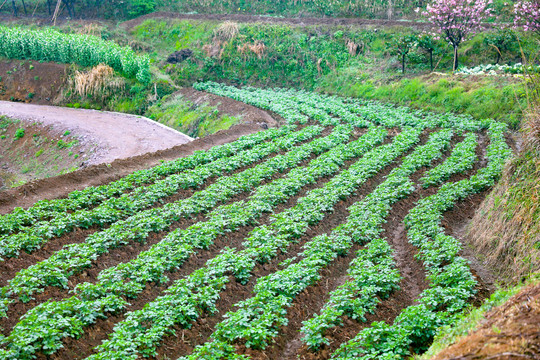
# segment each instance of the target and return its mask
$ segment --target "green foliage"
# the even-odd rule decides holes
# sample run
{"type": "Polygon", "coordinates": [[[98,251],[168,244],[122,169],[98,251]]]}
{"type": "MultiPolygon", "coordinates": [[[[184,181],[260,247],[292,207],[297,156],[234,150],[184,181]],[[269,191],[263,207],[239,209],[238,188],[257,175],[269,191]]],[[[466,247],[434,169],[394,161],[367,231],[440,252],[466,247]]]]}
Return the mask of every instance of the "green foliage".
{"type": "Polygon", "coordinates": [[[417,43],[417,36],[413,34],[402,35],[394,36],[391,41],[387,42],[387,49],[391,55],[396,55],[401,58],[402,66],[402,72],[405,73],[405,64],[407,56],[411,50],[417,43]]]}
{"type": "MultiPolygon", "coordinates": [[[[308,237],[295,261],[282,262],[282,269],[258,278],[252,288],[255,295],[238,303],[236,309],[226,314],[207,343],[196,347],[190,359],[246,358],[234,354],[236,344],[262,349],[269,345],[288,321],[287,310],[301,293],[320,280],[324,269],[357,245],[367,244],[352,262],[345,283],[331,294],[329,304],[316,320],[308,324],[311,348],[325,343],[324,330],[339,325],[342,315],[361,320],[401,282],[389,243],[379,236],[394,204],[416,191],[411,176],[441,158],[455,135],[486,130],[490,142],[486,149],[487,166],[476,171],[471,178],[443,184],[434,194],[420,199],[405,220],[409,242],[418,249],[417,258],[424,263],[429,284],[416,304],[404,310],[391,325],[375,323],[333,355],[342,358],[389,359],[425,349],[440,325],[448,323],[474,294],[476,282],[466,261],[459,256],[461,242],[444,234],[441,215],[456,203],[494,184],[510,152],[504,140],[505,125],[491,120],[478,121],[468,116],[434,114],[372,102],[289,89],[236,88],[211,82],[196,84],[195,88],[231,98],[278,113],[287,125],[245,137],[233,142],[134,173],[109,184],[71,193],[67,198],[42,201],[27,209],[19,209],[0,217],[0,254],[4,257],[17,257],[21,251],[33,252],[50,240],[80,228],[101,227],[82,242],[68,245],[45,259],[17,272],[0,291],[0,317],[16,300],[27,302],[50,286],[70,289],[70,279],[91,266],[100,256],[133,242],[147,243],[153,233],[168,232],[159,240],[130,260],[100,271],[95,281],[77,284],[71,297],[38,304],[21,317],[1,343],[0,356],[10,359],[31,359],[39,353],[54,354],[67,337],[79,338],[98,319],[120,314],[121,318],[108,338],[95,348],[89,359],[125,359],[156,356],[157,345],[177,326],[188,328],[202,316],[215,313],[221,293],[232,279],[247,285],[257,264],[264,264],[281,255],[381,171],[404,156],[400,162],[371,193],[348,207],[348,220],[322,236],[308,237]],[[200,251],[214,248],[216,239],[248,225],[253,228],[239,248],[225,248],[202,267],[173,282],[167,277],[200,251]],[[143,307],[126,313],[129,300],[138,296],[149,286],[168,286],[166,291],[143,307]],[[329,179],[309,190],[283,211],[274,211],[305,188],[323,179],[329,179]],[[157,205],[182,189],[202,189],[161,206],[157,205]],[[180,219],[201,216],[205,218],[189,226],[170,229],[180,219]],[[416,146],[427,129],[436,129],[422,145],[416,146]],[[386,143],[387,128],[402,130],[386,143]],[[242,193],[249,193],[249,198],[229,203],[242,193]],[[269,215],[262,226],[257,224],[263,213],[269,215]],[[356,139],[359,130],[365,134],[356,139]]],[[[470,168],[456,163],[455,158],[469,153],[476,136],[465,136],[465,144],[427,176],[433,185],[470,168]]]]}
{"type": "Polygon", "coordinates": [[[156,7],[156,0],[128,0],[128,15],[133,18],[144,15],[150,13],[154,11],[156,7]]]}
{"type": "Polygon", "coordinates": [[[349,80],[345,79],[339,73],[326,78],[319,89],[333,93],[338,92],[344,95],[368,99],[386,101],[415,108],[433,111],[441,113],[448,112],[471,115],[478,119],[491,118],[508,123],[514,129],[519,128],[522,116],[522,109],[526,107],[525,89],[521,83],[516,81],[509,83],[503,79],[492,78],[470,81],[458,78],[444,77],[435,82],[421,77],[410,79],[403,79],[387,85],[377,85],[372,80],[360,81],[351,78],[355,74],[349,74],[349,80]]]}
{"type": "Polygon", "coordinates": [[[148,83],[151,78],[149,67],[149,58],[145,56],[137,56],[130,47],[122,47],[113,42],[102,40],[95,36],[75,34],[65,34],[51,28],[42,30],[32,30],[23,28],[0,26],[0,55],[12,59],[31,59],[41,61],[51,61],[63,63],[74,63],[84,66],[93,66],[104,63],[128,77],[136,78],[143,83],[148,83]]]}
{"type": "Polygon", "coordinates": [[[14,138],[17,140],[23,138],[25,134],[25,129],[23,128],[18,128],[15,133],[14,138]]]}
{"type": "MultiPolygon", "coordinates": [[[[167,8],[178,12],[219,13],[234,13],[263,14],[287,16],[309,15],[320,16],[384,18],[387,19],[388,2],[383,0],[375,0],[368,2],[361,0],[342,1],[340,0],[305,0],[301,1],[289,0],[274,1],[268,0],[217,0],[199,1],[179,0],[167,8]]],[[[393,2],[392,13],[397,15],[408,14],[413,14],[413,10],[423,3],[416,0],[397,0],[393,2]]]]}
{"type": "Polygon", "coordinates": [[[488,32],[484,38],[484,43],[489,46],[495,51],[496,55],[496,59],[495,64],[498,64],[501,58],[503,53],[510,52],[515,53],[519,51],[519,39],[516,33],[511,29],[505,27],[493,32],[488,32]]]}
{"type": "Polygon", "coordinates": [[[161,123],[178,130],[192,137],[203,137],[214,133],[220,130],[227,129],[235,124],[239,123],[240,119],[222,114],[216,108],[205,105],[197,106],[185,99],[180,95],[174,95],[164,98],[159,102],[148,109],[146,116],[161,123]]]}

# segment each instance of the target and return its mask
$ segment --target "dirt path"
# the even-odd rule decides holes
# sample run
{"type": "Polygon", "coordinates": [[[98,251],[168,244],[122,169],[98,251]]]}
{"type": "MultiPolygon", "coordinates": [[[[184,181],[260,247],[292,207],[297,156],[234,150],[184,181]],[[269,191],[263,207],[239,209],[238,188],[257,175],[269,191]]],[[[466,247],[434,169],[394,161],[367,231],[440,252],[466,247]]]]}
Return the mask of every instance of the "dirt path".
{"type": "Polygon", "coordinates": [[[384,27],[391,26],[406,26],[415,28],[421,30],[427,30],[433,27],[431,23],[405,20],[392,20],[372,19],[350,18],[336,18],[326,17],[322,18],[310,17],[288,18],[256,15],[232,14],[185,14],[169,12],[155,12],[135,19],[124,22],[122,26],[129,30],[148,19],[161,18],[165,19],[196,20],[235,21],[243,23],[255,23],[284,24],[301,26],[312,25],[319,25],[342,26],[348,25],[359,26],[380,26],[384,27]]]}
{"type": "Polygon", "coordinates": [[[66,108],[0,101],[0,114],[25,121],[39,122],[47,126],[52,126],[60,132],[70,131],[72,135],[77,135],[82,143],[89,143],[96,146],[96,150],[87,162],[87,165],[110,163],[117,159],[122,159],[166,149],[193,141],[191,137],[169,128],[146,118],[132,115],[91,110],[66,108]]]}

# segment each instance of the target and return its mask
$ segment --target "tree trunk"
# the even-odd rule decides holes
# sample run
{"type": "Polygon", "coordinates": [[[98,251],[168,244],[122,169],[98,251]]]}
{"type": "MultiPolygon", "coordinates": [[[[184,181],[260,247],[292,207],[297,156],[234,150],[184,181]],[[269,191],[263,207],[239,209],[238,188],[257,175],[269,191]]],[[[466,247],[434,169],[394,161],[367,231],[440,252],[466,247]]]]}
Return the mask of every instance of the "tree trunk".
{"type": "Polygon", "coordinates": [[[388,8],[387,12],[388,20],[391,20],[393,16],[393,5],[392,0],[388,0],[388,8]]]}
{"type": "Polygon", "coordinates": [[[72,2],[68,0],[63,0],[63,1],[66,6],[68,13],[69,16],[72,20],[74,17],[74,15],[72,9],[72,2]]]}
{"type": "Polygon", "coordinates": [[[12,5],[15,18],[16,17],[18,16],[18,11],[17,7],[15,3],[15,0],[12,0],[12,5]]]}
{"type": "Polygon", "coordinates": [[[58,0],[56,5],[55,10],[52,21],[53,22],[53,26],[56,26],[56,22],[57,18],[60,8],[62,0],[58,0]]]}
{"type": "Polygon", "coordinates": [[[496,64],[498,64],[500,60],[501,56],[499,51],[497,51],[497,55],[496,64]]]}
{"type": "Polygon", "coordinates": [[[51,0],[47,0],[48,11],[49,17],[51,14],[51,0]]]}
{"type": "Polygon", "coordinates": [[[22,0],[23,7],[25,15],[27,15],[27,11],[24,0],[22,0]]]}
{"type": "Polygon", "coordinates": [[[458,46],[456,45],[454,45],[454,58],[453,67],[453,71],[456,71],[458,67],[458,46]]]}
{"type": "Polygon", "coordinates": [[[431,50],[429,51],[430,57],[430,64],[431,72],[433,72],[433,50],[431,50]]]}
{"type": "Polygon", "coordinates": [[[406,73],[405,72],[405,54],[402,54],[402,74],[406,73]]]}

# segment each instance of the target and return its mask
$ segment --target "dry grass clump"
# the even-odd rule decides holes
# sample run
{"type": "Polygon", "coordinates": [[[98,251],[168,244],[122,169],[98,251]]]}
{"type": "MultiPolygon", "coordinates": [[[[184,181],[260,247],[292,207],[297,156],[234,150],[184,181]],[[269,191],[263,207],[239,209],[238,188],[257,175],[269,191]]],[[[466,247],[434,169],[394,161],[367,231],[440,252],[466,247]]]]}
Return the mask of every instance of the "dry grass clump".
{"type": "Polygon", "coordinates": [[[83,34],[96,36],[101,37],[102,35],[103,30],[103,26],[100,25],[95,23],[88,23],[90,24],[85,24],[79,31],[79,33],[83,34]]]}
{"type": "Polygon", "coordinates": [[[75,74],[74,85],[75,90],[80,96],[84,97],[91,96],[95,98],[105,98],[124,88],[125,84],[124,79],[114,76],[114,70],[110,67],[106,65],[99,65],[86,72],[81,72],[77,71],[75,74]]]}
{"type": "Polygon", "coordinates": [[[472,221],[469,231],[470,239],[475,250],[489,267],[495,269],[503,282],[515,282],[531,273],[540,271],[540,105],[535,108],[531,107],[526,115],[523,131],[523,148],[507,165],[501,179],[497,185],[480,206],[472,221]]]}
{"type": "Polygon", "coordinates": [[[226,42],[230,41],[239,35],[239,27],[237,23],[230,21],[226,21],[218,26],[214,31],[214,41],[226,42]]]}
{"type": "Polygon", "coordinates": [[[356,56],[364,50],[364,44],[362,43],[360,44],[355,42],[351,40],[348,40],[346,45],[349,53],[352,56],[356,56]]]}
{"type": "Polygon", "coordinates": [[[526,114],[524,123],[523,128],[525,136],[524,139],[524,147],[531,149],[540,149],[540,106],[537,106],[535,110],[526,114]]]}
{"type": "Polygon", "coordinates": [[[238,52],[242,55],[247,55],[248,51],[254,54],[259,58],[257,59],[262,59],[266,53],[266,49],[267,49],[265,44],[257,40],[254,44],[244,43],[242,45],[238,45],[237,48],[238,52]]]}

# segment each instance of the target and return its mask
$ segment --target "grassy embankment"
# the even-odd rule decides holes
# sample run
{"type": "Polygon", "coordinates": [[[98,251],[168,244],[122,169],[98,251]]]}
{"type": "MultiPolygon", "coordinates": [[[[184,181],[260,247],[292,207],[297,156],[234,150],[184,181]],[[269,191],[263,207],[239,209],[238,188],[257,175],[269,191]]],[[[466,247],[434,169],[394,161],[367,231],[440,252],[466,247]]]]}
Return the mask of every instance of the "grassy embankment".
{"type": "MultiPolygon", "coordinates": [[[[129,36],[141,47],[149,51],[156,67],[171,78],[174,83],[180,86],[187,86],[199,80],[210,80],[238,85],[253,85],[267,87],[292,87],[384,101],[433,111],[463,113],[479,118],[493,118],[509,123],[514,129],[518,127],[526,103],[521,80],[513,77],[503,77],[455,76],[450,74],[451,56],[450,49],[441,48],[435,55],[436,72],[430,73],[428,56],[417,49],[409,57],[406,74],[401,74],[398,59],[389,55],[387,45],[394,35],[412,31],[404,28],[362,29],[357,27],[301,26],[246,24],[223,26],[216,22],[147,20],[133,29],[129,36]],[[177,65],[167,64],[163,61],[170,52],[188,48],[194,52],[192,57],[177,65]]],[[[462,49],[460,62],[468,66],[495,62],[494,51],[482,41],[485,34],[479,34],[462,49]]],[[[525,52],[532,53],[537,50],[532,38],[524,37],[523,43],[525,52]]],[[[516,53],[503,53],[503,62],[521,61],[516,53]]]]}
{"type": "MultiPolygon", "coordinates": [[[[209,125],[197,119],[216,112],[212,108],[198,110],[194,104],[173,94],[180,86],[188,86],[198,81],[210,80],[237,85],[252,85],[266,87],[292,87],[384,101],[439,112],[466,113],[478,118],[494,118],[508,123],[514,128],[518,127],[526,103],[520,78],[506,77],[455,76],[450,74],[451,50],[444,45],[434,53],[435,72],[430,72],[428,55],[416,49],[409,55],[406,74],[401,74],[398,58],[389,55],[387,45],[394,36],[413,31],[404,27],[383,28],[369,27],[301,26],[249,24],[226,25],[213,21],[147,20],[127,32],[121,25],[65,23],[61,29],[66,32],[90,33],[130,46],[142,53],[148,53],[152,59],[153,82],[148,85],[140,84],[136,80],[115,78],[113,89],[82,95],[69,86],[61,103],[70,106],[102,109],[146,115],[169,124],[176,124],[177,129],[199,136],[218,130],[236,122],[225,116],[211,117],[209,125]],[[190,48],[194,55],[179,64],[168,64],[165,60],[172,51],[190,48]],[[171,116],[176,106],[178,116],[171,116]],[[201,131],[195,128],[193,124],[200,125],[201,131]]],[[[460,61],[463,65],[472,66],[494,62],[497,53],[482,41],[486,34],[479,34],[462,48],[460,61]]],[[[538,47],[532,38],[523,37],[522,44],[526,54],[536,53],[538,47]]],[[[502,61],[510,63],[520,61],[519,51],[502,52],[502,61]]],[[[81,69],[71,66],[72,73],[81,69]]]]}

